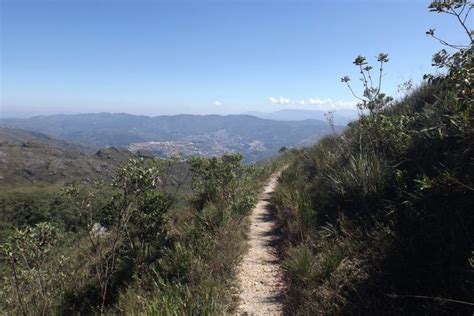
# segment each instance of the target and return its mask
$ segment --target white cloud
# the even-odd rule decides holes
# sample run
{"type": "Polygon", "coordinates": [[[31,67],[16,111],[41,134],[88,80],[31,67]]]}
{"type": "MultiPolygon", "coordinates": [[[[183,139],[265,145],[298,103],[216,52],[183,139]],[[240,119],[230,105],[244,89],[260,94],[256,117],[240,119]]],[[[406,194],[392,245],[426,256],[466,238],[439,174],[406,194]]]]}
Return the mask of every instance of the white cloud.
{"type": "Polygon", "coordinates": [[[279,98],[271,97],[269,97],[270,102],[273,104],[277,104],[284,105],[292,103],[290,102],[292,101],[288,98],[281,96],[279,98]]]}
{"type": "Polygon", "coordinates": [[[216,106],[220,106],[224,104],[223,103],[217,100],[212,103],[216,106]]]}
{"type": "Polygon", "coordinates": [[[316,98],[308,98],[307,101],[308,104],[317,105],[321,105],[330,103],[333,101],[330,99],[323,100],[316,98]]]}
{"type": "Polygon", "coordinates": [[[308,107],[309,106],[315,106],[326,109],[354,109],[357,103],[357,102],[353,101],[349,101],[337,100],[335,101],[329,98],[325,99],[314,98],[298,99],[293,99],[286,97],[281,96],[279,97],[270,97],[268,98],[271,104],[284,105],[300,105],[308,107]]]}

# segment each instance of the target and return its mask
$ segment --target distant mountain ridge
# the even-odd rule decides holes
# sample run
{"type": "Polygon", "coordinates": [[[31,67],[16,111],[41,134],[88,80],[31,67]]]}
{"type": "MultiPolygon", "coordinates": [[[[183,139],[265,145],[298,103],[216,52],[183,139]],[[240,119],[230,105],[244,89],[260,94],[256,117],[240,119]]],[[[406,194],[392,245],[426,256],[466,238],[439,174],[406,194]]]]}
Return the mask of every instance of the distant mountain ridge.
{"type": "MultiPolygon", "coordinates": [[[[325,114],[329,111],[317,110],[291,109],[284,109],[277,111],[268,113],[255,111],[243,113],[245,114],[255,116],[260,118],[281,121],[300,121],[309,119],[326,121],[325,114]]],[[[351,121],[356,120],[358,115],[356,110],[346,109],[342,109],[338,110],[334,110],[334,117],[336,125],[347,125],[351,121]]]]}
{"type": "Polygon", "coordinates": [[[243,153],[249,162],[270,156],[276,153],[280,147],[299,146],[312,143],[323,135],[330,133],[331,129],[327,122],[321,120],[281,121],[264,119],[249,115],[231,115],[227,116],[213,115],[193,115],[157,116],[153,117],[124,114],[98,113],[96,114],[86,114],[38,116],[26,119],[0,119],[0,125],[41,133],[68,141],[87,146],[104,147],[111,146],[139,148],[158,152],[165,156],[176,152],[181,148],[195,148],[190,154],[194,153],[207,155],[220,154],[227,151],[237,151],[243,153]]]}

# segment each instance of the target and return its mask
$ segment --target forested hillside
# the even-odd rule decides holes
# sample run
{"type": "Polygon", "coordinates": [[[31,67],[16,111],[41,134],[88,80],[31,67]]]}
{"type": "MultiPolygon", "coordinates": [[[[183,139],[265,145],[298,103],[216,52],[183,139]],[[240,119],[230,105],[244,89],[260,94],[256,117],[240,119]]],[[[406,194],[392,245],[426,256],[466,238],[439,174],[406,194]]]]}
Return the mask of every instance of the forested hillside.
{"type": "MultiPolygon", "coordinates": [[[[376,77],[372,86],[371,67],[365,57],[359,55],[354,62],[360,73],[364,89],[360,96],[352,90],[359,99],[360,118],[340,135],[326,137],[313,146],[294,153],[294,161],[282,175],[273,199],[283,237],[284,263],[288,285],[287,310],[288,314],[313,315],[355,314],[360,315],[443,314],[470,315],[474,310],[474,212],[474,124],[474,85],[473,40],[472,33],[467,32],[468,45],[450,46],[451,53],[444,49],[433,56],[433,64],[443,71],[437,75],[426,75],[427,80],[400,100],[394,101],[382,93],[376,77]]],[[[442,14],[448,13],[460,17],[461,25],[465,14],[472,8],[472,4],[464,1],[434,2],[429,9],[442,14]]],[[[377,57],[381,75],[388,61],[388,55],[382,54],[377,57]]],[[[342,81],[352,89],[350,78],[343,76],[342,81]]],[[[426,33],[438,40],[433,29],[426,33]]]]}

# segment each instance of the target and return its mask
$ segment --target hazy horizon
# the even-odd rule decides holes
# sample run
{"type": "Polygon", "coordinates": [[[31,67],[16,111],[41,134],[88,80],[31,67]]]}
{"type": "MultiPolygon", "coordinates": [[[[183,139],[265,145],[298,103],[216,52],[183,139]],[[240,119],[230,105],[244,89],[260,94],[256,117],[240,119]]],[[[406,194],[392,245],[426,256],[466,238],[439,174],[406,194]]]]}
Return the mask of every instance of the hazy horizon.
{"type": "MultiPolygon", "coordinates": [[[[13,115],[2,115],[0,118],[3,119],[25,119],[32,118],[38,116],[70,115],[93,114],[123,114],[141,116],[151,117],[164,116],[187,115],[196,115],[205,116],[209,115],[230,116],[245,115],[258,116],[258,114],[271,114],[282,113],[287,111],[306,113],[310,112],[319,113],[327,113],[329,110],[317,109],[291,108],[285,108],[277,110],[259,110],[230,113],[188,113],[166,114],[159,114],[151,115],[124,111],[120,111],[112,112],[114,111],[78,112],[64,112],[42,113],[35,114],[13,115]]],[[[357,116],[357,112],[356,109],[346,109],[336,109],[331,112],[338,113],[353,114],[353,118],[357,116]]]]}

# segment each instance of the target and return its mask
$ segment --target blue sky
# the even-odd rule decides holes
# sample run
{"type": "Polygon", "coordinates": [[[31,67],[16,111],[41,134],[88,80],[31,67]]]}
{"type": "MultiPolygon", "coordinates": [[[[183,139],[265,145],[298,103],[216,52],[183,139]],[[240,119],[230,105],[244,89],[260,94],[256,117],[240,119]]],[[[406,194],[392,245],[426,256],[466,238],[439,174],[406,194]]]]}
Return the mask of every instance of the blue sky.
{"type": "Polygon", "coordinates": [[[268,111],[290,108],[320,109],[348,107],[353,99],[339,79],[343,75],[357,76],[352,61],[357,54],[367,55],[371,61],[378,52],[387,52],[391,57],[384,76],[384,85],[389,93],[395,94],[397,84],[409,79],[420,82],[423,73],[432,72],[431,55],[441,46],[425,35],[426,30],[433,27],[445,38],[460,42],[462,34],[452,17],[430,13],[427,9],[428,1],[409,0],[345,1],[250,1],[177,1],[51,0],[47,1],[1,0],[1,101],[0,116],[27,116],[41,114],[89,112],[122,112],[150,115],[186,113],[239,113],[249,111],[268,111]],[[301,100],[311,104],[301,105],[301,100]]]}

